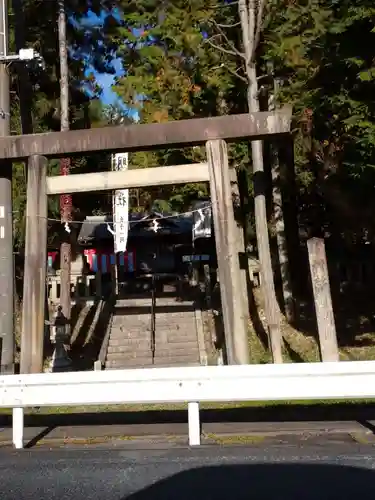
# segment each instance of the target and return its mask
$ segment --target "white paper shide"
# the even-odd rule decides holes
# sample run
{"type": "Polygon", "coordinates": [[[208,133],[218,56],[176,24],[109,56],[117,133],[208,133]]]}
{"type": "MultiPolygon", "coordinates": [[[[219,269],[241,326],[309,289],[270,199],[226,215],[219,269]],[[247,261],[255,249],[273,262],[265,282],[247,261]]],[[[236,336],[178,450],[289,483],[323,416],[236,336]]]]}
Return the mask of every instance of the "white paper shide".
{"type": "MultiPolygon", "coordinates": [[[[129,189],[124,189],[122,190],[115,190],[113,198],[113,218],[114,240],[114,252],[117,253],[126,251],[128,237],[129,223],[129,189]]],[[[128,169],[128,153],[117,153],[112,155],[112,171],[124,171],[128,169]]]]}

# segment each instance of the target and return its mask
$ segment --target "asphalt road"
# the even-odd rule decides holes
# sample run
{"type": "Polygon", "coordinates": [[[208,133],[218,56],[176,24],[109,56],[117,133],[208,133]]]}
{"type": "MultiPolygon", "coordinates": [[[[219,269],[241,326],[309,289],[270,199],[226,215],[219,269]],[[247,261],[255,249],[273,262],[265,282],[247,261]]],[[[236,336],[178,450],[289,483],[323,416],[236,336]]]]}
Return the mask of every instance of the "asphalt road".
{"type": "Polygon", "coordinates": [[[145,450],[91,448],[84,450],[75,449],[47,450],[32,450],[20,452],[0,451],[0,479],[2,500],[53,500],[57,499],[144,500],[241,500],[247,499],[262,500],[365,500],[375,499],[375,448],[371,446],[346,445],[312,446],[293,445],[280,447],[203,447],[196,449],[156,448],[145,450]]]}

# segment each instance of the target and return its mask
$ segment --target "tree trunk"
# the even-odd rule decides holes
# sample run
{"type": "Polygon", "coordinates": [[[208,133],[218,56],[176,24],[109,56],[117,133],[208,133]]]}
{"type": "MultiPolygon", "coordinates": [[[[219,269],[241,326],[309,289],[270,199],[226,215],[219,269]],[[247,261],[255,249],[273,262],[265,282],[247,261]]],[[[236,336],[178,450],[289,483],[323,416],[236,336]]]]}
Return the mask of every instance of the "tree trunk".
{"type": "MultiPolygon", "coordinates": [[[[266,318],[268,325],[271,349],[274,363],[282,363],[282,341],[280,325],[280,316],[276,296],[273,276],[267,219],[265,188],[265,180],[263,156],[263,141],[252,141],[251,145],[253,169],[254,193],[254,203],[257,243],[262,277],[261,284],[264,298],[266,318]]],[[[246,73],[248,81],[248,90],[247,95],[249,112],[259,112],[258,87],[255,63],[253,59],[256,27],[256,1],[239,0],[239,11],[246,62],[246,73]]]]}
{"type": "MultiPolygon", "coordinates": [[[[285,223],[283,205],[283,187],[285,180],[283,165],[280,164],[278,142],[270,143],[271,153],[270,157],[271,161],[272,183],[272,191],[274,211],[276,237],[279,261],[281,283],[283,298],[285,315],[288,322],[292,323],[294,319],[294,304],[290,271],[288,249],[285,230],[285,223]]],[[[268,107],[271,112],[276,109],[276,96],[278,91],[277,82],[274,80],[274,94],[269,101],[268,107]]]]}
{"type": "Polygon", "coordinates": [[[289,260],[286,236],[281,185],[282,181],[282,175],[281,168],[278,156],[278,151],[273,143],[271,146],[271,161],[273,188],[273,199],[275,223],[275,228],[277,245],[279,261],[281,282],[284,306],[285,315],[288,322],[292,323],[294,319],[294,305],[291,280],[289,266],[289,260]]]}
{"type": "MultiPolygon", "coordinates": [[[[61,131],[65,131],[69,130],[69,78],[67,45],[65,4],[64,0],[59,0],[58,25],[59,48],[60,64],[60,102],[61,124],[61,131]]],[[[69,333],[69,328],[71,312],[70,280],[71,270],[71,250],[70,233],[66,231],[66,239],[62,242],[60,259],[61,277],[60,301],[62,310],[62,314],[66,321],[67,329],[67,333],[69,333]]],[[[72,204],[72,199],[71,195],[62,195],[60,198],[60,208],[62,221],[67,223],[71,220],[72,204]]],[[[70,171],[70,158],[64,158],[60,160],[60,171],[61,175],[68,175],[70,171]]]]}

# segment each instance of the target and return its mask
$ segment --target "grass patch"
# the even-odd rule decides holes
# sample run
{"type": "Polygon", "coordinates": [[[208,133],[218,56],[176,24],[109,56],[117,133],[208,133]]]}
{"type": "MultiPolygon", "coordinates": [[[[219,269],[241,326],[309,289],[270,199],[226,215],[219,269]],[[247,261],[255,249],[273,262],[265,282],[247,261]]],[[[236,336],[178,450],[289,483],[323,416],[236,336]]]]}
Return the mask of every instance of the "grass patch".
{"type": "Polygon", "coordinates": [[[248,445],[259,444],[265,441],[265,436],[259,435],[218,435],[211,433],[203,434],[203,438],[210,441],[220,445],[248,445]]]}
{"type": "Polygon", "coordinates": [[[373,444],[366,434],[364,433],[351,433],[350,435],[354,442],[358,444],[363,445],[373,444]]]}

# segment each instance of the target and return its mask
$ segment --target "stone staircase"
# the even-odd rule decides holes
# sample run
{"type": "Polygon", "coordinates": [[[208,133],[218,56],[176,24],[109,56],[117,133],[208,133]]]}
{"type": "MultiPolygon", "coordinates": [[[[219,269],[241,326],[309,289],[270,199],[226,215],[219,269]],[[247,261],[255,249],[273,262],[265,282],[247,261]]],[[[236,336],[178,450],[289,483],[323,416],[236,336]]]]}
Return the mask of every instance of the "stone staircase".
{"type": "Polygon", "coordinates": [[[141,298],[135,297],[117,300],[114,310],[106,357],[105,369],[117,369],[151,367],[186,366],[198,366],[205,362],[204,341],[202,341],[199,323],[200,311],[196,311],[192,300],[177,301],[175,297],[157,297],[155,311],[155,332],[154,355],[152,345],[152,297],[141,298]]]}

